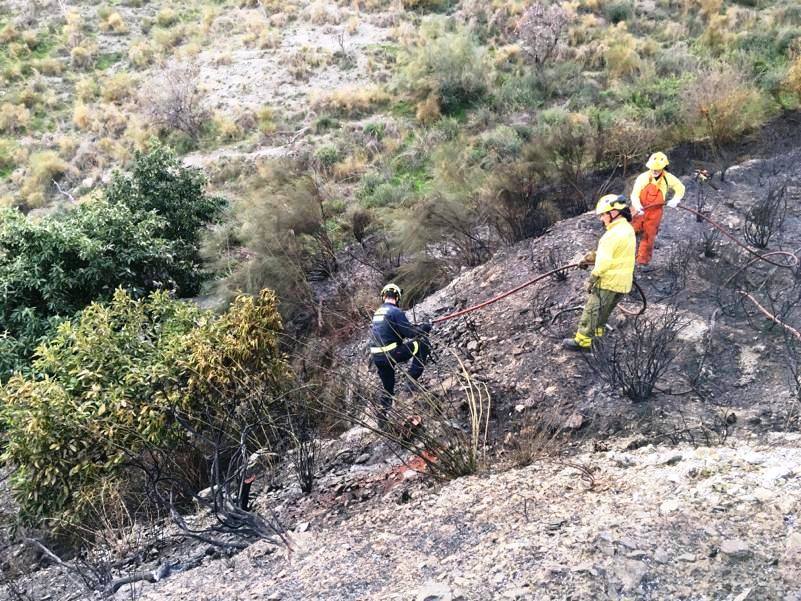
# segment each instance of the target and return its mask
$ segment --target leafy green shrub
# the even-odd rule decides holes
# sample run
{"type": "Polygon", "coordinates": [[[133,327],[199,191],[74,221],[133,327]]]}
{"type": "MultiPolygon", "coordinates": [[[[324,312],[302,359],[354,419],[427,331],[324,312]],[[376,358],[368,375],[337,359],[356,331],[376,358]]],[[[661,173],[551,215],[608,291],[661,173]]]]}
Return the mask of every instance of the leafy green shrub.
{"type": "Polygon", "coordinates": [[[615,0],[612,2],[605,2],[603,8],[604,18],[614,25],[623,21],[630,21],[634,14],[634,3],[629,0],[615,0]]]}
{"type": "Polygon", "coordinates": [[[317,148],[314,153],[315,160],[319,165],[325,169],[330,169],[340,158],[340,150],[334,145],[330,144],[328,145],[324,145],[317,148]]]}
{"type": "MultiPolygon", "coordinates": [[[[62,526],[82,521],[100,486],[114,481],[127,499],[141,506],[143,493],[141,480],[125,476],[125,465],[136,461],[146,449],[150,452],[148,462],[157,460],[159,453],[191,453],[198,443],[180,424],[189,424],[197,431],[224,430],[218,419],[225,404],[248,411],[247,397],[257,388],[277,392],[287,372],[277,345],[281,324],[274,295],[266,291],[257,298],[240,298],[219,318],[161,292],[137,301],[119,289],[108,305],[92,304],[75,320],[61,324],[56,335],[39,349],[32,377],[12,377],[3,391],[2,418],[6,428],[7,445],[2,459],[16,467],[11,483],[24,522],[37,523],[46,518],[62,526]]],[[[203,463],[199,462],[194,478],[200,487],[208,476],[203,463]]],[[[164,473],[163,478],[174,478],[176,474],[164,473]]]]}
{"type": "Polygon", "coordinates": [[[206,277],[198,252],[200,229],[220,216],[223,200],[205,195],[203,177],[199,172],[182,167],[171,153],[161,147],[146,155],[137,154],[131,175],[116,174],[103,197],[87,201],[70,210],[34,220],[13,209],[4,210],[0,222],[0,285],[5,292],[0,307],[0,331],[6,332],[1,355],[9,359],[0,365],[0,374],[7,376],[9,372],[22,366],[38,341],[52,326],[51,318],[68,317],[94,300],[109,298],[116,287],[123,287],[137,297],[158,289],[174,289],[183,295],[195,295],[206,277]]]}
{"type": "Polygon", "coordinates": [[[450,114],[481,99],[487,91],[488,67],[485,48],[479,45],[470,32],[464,28],[448,33],[435,23],[422,31],[419,41],[401,57],[402,66],[397,82],[401,88],[412,92],[421,99],[432,96],[438,97],[443,113],[450,114]]]}

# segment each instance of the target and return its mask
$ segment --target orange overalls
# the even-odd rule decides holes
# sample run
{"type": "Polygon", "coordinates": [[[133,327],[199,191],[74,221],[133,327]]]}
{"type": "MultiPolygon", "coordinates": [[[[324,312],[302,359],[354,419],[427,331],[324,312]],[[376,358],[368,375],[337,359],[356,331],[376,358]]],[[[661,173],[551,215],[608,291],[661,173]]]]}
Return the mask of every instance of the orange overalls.
{"type": "MultiPolygon", "coordinates": [[[[644,213],[633,216],[632,225],[639,239],[636,258],[636,263],[640,265],[648,265],[651,260],[654,246],[663,214],[665,201],[665,197],[661,189],[655,183],[651,182],[640,191],[639,199],[644,213]]],[[[664,172],[659,179],[665,177],[664,172]]]]}

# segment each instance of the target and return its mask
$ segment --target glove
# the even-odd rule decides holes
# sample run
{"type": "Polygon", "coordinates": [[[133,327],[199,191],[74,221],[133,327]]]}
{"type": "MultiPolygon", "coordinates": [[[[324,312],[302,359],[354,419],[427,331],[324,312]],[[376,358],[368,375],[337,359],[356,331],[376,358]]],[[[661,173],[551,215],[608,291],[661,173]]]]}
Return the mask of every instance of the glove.
{"type": "Polygon", "coordinates": [[[426,334],[430,332],[433,326],[431,322],[427,321],[422,323],[417,328],[426,334]]]}
{"type": "Polygon", "coordinates": [[[590,265],[594,265],[596,258],[596,251],[588,251],[579,262],[579,267],[586,270],[590,265]]]}
{"type": "Polygon", "coordinates": [[[680,201],[680,199],[678,199],[674,198],[667,202],[667,206],[671,208],[675,208],[679,205],[680,201]]]}
{"type": "Polygon", "coordinates": [[[590,277],[588,280],[586,289],[587,293],[591,294],[594,290],[597,284],[598,279],[595,277],[590,277]]]}

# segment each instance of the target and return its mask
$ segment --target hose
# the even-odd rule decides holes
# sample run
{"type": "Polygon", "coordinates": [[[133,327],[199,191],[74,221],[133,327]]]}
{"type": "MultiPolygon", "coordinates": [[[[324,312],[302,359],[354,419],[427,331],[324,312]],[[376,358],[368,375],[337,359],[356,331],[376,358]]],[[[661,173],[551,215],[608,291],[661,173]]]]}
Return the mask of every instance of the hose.
{"type": "MultiPolygon", "coordinates": [[[[571,269],[580,268],[584,265],[578,263],[574,263],[562,266],[535,277],[514,288],[480,303],[455,312],[435,319],[431,321],[432,324],[441,323],[464,315],[483,308],[510,296],[540,281],[557,273],[571,269]]],[[[635,316],[641,315],[647,309],[647,303],[645,295],[640,286],[635,281],[633,284],[642,299],[642,308],[636,313],[627,309],[624,307],[620,307],[622,311],[628,315],[635,316]]]]}
{"type": "MultiPolygon", "coordinates": [[[[758,260],[762,261],[780,268],[790,269],[798,265],[798,256],[785,251],[775,251],[762,255],[737,239],[722,226],[699,211],[680,204],[676,206],[706,221],[739,246],[756,258],[749,265],[758,260]],[[792,264],[784,264],[773,261],[768,257],[777,255],[793,258],[792,264]]],[[[441,317],[431,320],[432,324],[441,323],[468,314],[504,299],[548,277],[560,272],[581,267],[580,263],[574,263],[559,267],[529,280],[518,286],[480,303],[441,317]]],[[[621,311],[630,316],[638,316],[643,314],[647,307],[647,299],[641,287],[634,280],[633,285],[642,299],[642,308],[637,312],[630,311],[624,307],[620,307],[621,311]]],[[[663,205],[650,205],[642,208],[645,210],[649,208],[663,205]]]]}
{"type": "MultiPolygon", "coordinates": [[[[706,221],[728,238],[734,242],[740,247],[758,259],[777,267],[790,269],[798,265],[798,258],[790,253],[786,254],[793,256],[793,263],[789,265],[776,262],[769,259],[766,256],[759,253],[740,241],[722,226],[701,212],[681,204],[676,206],[706,221]]],[[[660,205],[649,205],[652,206],[662,206],[660,205]]],[[[642,207],[645,209],[651,207],[642,207]]],[[[776,253],[768,253],[772,255],[776,253]]]]}
{"type": "Polygon", "coordinates": [[[435,319],[431,321],[432,324],[441,323],[472,312],[480,309],[497,302],[554,274],[571,269],[579,268],[581,264],[575,263],[562,266],[540,275],[514,288],[480,303],[455,312],[435,319]]]}

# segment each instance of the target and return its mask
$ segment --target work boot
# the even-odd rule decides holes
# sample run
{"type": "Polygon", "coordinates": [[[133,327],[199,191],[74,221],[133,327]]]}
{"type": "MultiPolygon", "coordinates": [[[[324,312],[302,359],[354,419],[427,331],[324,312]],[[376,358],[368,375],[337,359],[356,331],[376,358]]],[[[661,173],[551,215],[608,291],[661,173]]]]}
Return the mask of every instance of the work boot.
{"type": "Polygon", "coordinates": [[[563,339],[562,344],[564,348],[575,351],[588,351],[589,349],[588,347],[584,347],[579,344],[575,339],[571,338],[563,339]]]}

